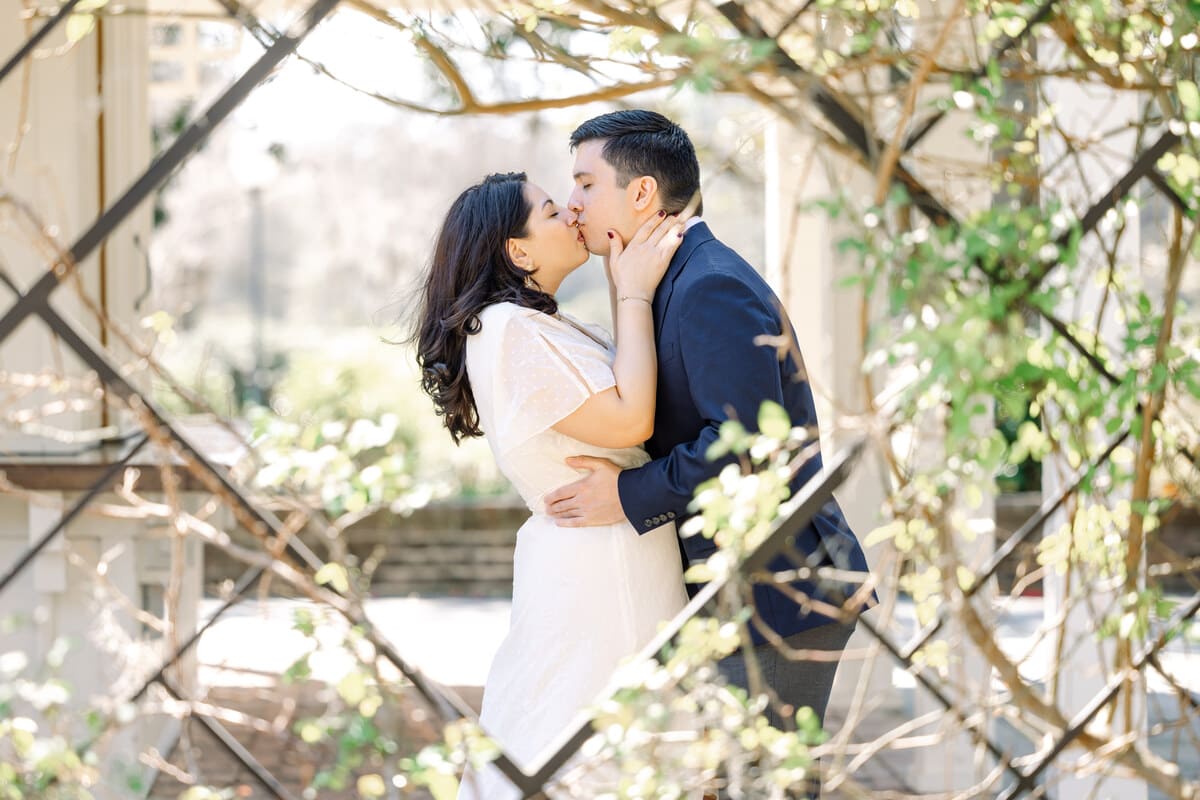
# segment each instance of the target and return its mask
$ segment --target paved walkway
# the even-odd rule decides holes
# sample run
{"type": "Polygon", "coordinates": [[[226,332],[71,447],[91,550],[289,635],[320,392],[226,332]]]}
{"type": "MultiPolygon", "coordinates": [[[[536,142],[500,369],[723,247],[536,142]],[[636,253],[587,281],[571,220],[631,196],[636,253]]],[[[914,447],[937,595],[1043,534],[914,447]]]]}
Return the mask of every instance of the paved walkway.
{"type": "MultiPolygon", "coordinates": [[[[277,677],[314,644],[291,627],[297,609],[316,610],[311,604],[287,600],[252,601],[227,613],[206,635],[198,647],[201,680],[214,704],[239,711],[258,723],[228,726],[241,742],[299,798],[319,765],[332,762],[330,749],[306,745],[291,733],[293,721],[322,712],[326,701],[324,681],[341,676],[350,658],[337,650],[337,624],[324,627],[318,637],[329,649],[310,657],[313,681],[282,686],[277,677]]],[[[368,601],[368,614],[405,657],[437,681],[455,688],[477,708],[489,663],[507,628],[508,600],[445,598],[383,598],[368,601]]],[[[236,798],[271,798],[198,724],[190,721],[183,742],[170,760],[178,769],[212,785],[236,787],[236,798]]],[[[850,740],[854,743],[868,742],[913,718],[912,680],[883,662],[875,669],[870,690],[850,740]]],[[[854,772],[854,780],[869,798],[884,798],[909,792],[914,765],[913,750],[895,749],[879,751],[854,772]]],[[[1000,643],[1011,652],[1019,652],[1041,620],[1037,599],[1016,604],[996,631],[1000,643]]],[[[860,661],[850,660],[843,664],[826,719],[831,734],[841,730],[859,680],[860,661]]],[[[1192,693],[1200,695],[1200,659],[1185,642],[1174,643],[1163,660],[1192,684],[1192,693]]],[[[1200,752],[1179,752],[1180,736],[1159,736],[1154,749],[1164,756],[1182,762],[1186,774],[1200,777],[1200,752]]],[[[408,746],[414,752],[437,735],[427,721],[407,726],[408,746]]],[[[164,773],[154,788],[153,800],[175,799],[186,786],[164,773]]],[[[890,633],[902,641],[913,628],[911,606],[900,606],[890,633]]],[[[321,790],[319,798],[358,798],[352,784],[343,792],[321,790]]],[[[1152,701],[1159,724],[1170,722],[1170,710],[1152,701]]],[[[397,710],[405,717],[422,716],[418,702],[412,699],[409,707],[397,710]]],[[[825,798],[862,797],[862,792],[826,791],[825,798]]],[[[869,641],[857,633],[847,652],[864,649],[869,641]]],[[[1200,741],[1200,726],[1193,725],[1192,735],[1181,738],[1186,743],[1200,741]]],[[[209,614],[217,603],[206,600],[200,612],[209,614]]],[[[1151,692],[1166,688],[1151,680],[1151,692]]]]}

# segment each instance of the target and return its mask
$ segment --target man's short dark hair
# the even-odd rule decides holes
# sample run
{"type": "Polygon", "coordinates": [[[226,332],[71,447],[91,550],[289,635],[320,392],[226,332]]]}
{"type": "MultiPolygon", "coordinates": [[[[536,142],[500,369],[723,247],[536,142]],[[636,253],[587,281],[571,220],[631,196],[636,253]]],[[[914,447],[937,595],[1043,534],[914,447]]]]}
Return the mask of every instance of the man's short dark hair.
{"type": "MultiPolygon", "coordinates": [[[[694,147],[686,132],[678,125],[658,112],[640,109],[615,111],[590,119],[579,126],[571,135],[570,142],[572,152],[586,141],[603,140],[602,156],[616,170],[618,185],[624,187],[635,178],[646,175],[654,177],[658,183],[663,208],[670,213],[681,212],[700,191],[700,170],[694,147]]],[[[695,209],[698,216],[702,211],[702,204],[695,209]]]]}

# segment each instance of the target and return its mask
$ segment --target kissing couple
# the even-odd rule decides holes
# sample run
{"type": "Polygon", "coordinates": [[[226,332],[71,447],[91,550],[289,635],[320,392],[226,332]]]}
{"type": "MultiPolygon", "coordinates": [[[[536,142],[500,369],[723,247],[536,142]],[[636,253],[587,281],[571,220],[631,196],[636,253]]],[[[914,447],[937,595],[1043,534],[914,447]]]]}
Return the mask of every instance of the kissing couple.
{"type": "MultiPolygon", "coordinates": [[[[697,485],[718,474],[734,457],[711,461],[706,456],[724,421],[736,418],[752,430],[762,403],[771,400],[786,409],[794,426],[818,430],[813,395],[800,363],[756,342],[760,336],[795,335],[774,292],[750,264],[715,237],[703,219],[699,164],[691,139],[679,125],[651,110],[622,110],[587,120],[571,134],[574,186],[564,207],[520,173],[490,175],[455,199],[439,232],[422,292],[414,338],[423,383],[453,440],[484,436],[499,466],[533,514],[517,533],[510,628],[491,665],[484,690],[481,720],[484,730],[519,763],[530,764],[607,685],[620,660],[636,652],[703,587],[683,580],[687,566],[705,561],[718,547],[706,536],[679,537],[697,485]],[[602,256],[611,295],[611,331],[561,312],[554,296],[566,277],[593,255],[602,256]]],[[[752,625],[751,636],[763,677],[785,707],[810,707],[822,720],[840,658],[854,627],[807,609],[773,586],[757,585],[752,594],[757,615],[790,649],[828,651],[822,660],[790,661],[752,625]]],[[[796,538],[795,547],[813,563],[867,575],[865,554],[836,502],[831,500],[796,538]]],[[[459,798],[494,800],[521,797],[497,768],[466,772],[459,798]]],[[[806,597],[839,605],[859,584],[798,581],[792,587],[806,597]]],[[[738,651],[717,665],[727,682],[747,687],[746,655],[738,651]]],[[[798,471],[790,487],[794,493],[822,470],[819,452],[798,471]]],[[[767,716],[780,728],[791,724],[771,709],[767,716]]],[[[786,559],[770,569],[790,569],[786,559]]]]}

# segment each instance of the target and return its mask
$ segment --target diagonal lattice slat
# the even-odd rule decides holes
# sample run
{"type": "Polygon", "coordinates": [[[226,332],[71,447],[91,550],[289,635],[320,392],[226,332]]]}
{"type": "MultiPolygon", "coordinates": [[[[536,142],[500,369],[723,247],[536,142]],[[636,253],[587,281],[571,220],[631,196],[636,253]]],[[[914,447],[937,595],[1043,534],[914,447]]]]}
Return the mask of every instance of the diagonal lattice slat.
{"type": "MultiPolygon", "coordinates": [[[[1027,792],[1033,791],[1036,779],[1068,745],[1084,733],[1086,727],[1096,715],[1112,701],[1127,678],[1126,673],[1118,672],[1108,682],[1104,689],[1100,692],[1072,719],[1068,728],[1055,741],[1044,756],[1022,776],[1019,782],[1000,795],[999,800],[1014,800],[1027,792]]],[[[1147,644],[1129,666],[1129,673],[1138,673],[1165,647],[1173,633],[1200,612],[1200,594],[1195,594],[1190,601],[1175,612],[1155,640],[1147,644]]]]}
{"type": "Polygon", "coordinates": [[[57,26],[61,22],[69,17],[81,0],[67,0],[56,12],[51,18],[47,20],[39,30],[24,43],[18,49],[0,68],[0,83],[32,54],[37,47],[57,26]]]}

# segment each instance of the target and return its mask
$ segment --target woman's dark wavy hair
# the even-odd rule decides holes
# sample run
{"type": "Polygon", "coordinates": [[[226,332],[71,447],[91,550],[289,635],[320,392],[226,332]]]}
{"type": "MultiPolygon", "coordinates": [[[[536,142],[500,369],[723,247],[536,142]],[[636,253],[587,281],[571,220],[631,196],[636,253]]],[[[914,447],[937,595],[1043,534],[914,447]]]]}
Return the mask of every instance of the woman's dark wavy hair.
{"type": "Polygon", "coordinates": [[[466,339],[481,330],[480,313],[491,304],[506,301],[550,314],[558,312],[554,297],[526,284],[531,273],[511,262],[505,242],[511,237],[525,237],[532,208],[524,193],[526,174],[518,172],[488,175],[482,182],[465,190],[453,203],[438,234],[428,273],[423,284],[412,342],[416,343],[416,358],[422,373],[422,387],[430,396],[456,444],[464,438],[482,436],[475,400],[466,371],[466,339]]]}

